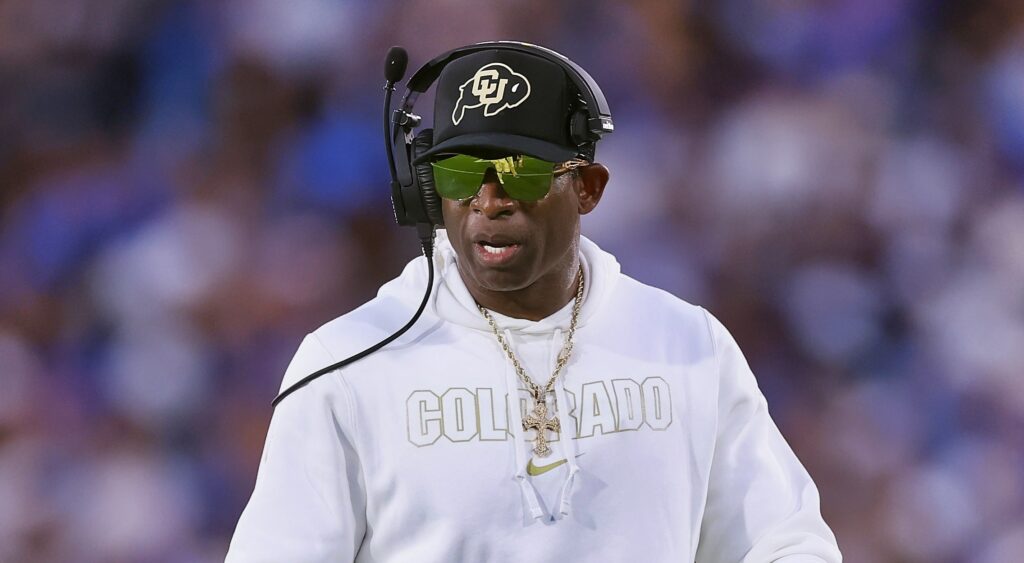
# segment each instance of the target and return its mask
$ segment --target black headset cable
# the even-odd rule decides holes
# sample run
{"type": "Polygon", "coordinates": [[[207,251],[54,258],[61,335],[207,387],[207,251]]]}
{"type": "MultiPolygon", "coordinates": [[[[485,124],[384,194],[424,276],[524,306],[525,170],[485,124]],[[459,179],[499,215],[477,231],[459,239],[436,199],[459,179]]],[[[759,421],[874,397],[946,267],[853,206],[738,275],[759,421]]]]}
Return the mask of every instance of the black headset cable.
{"type": "Polygon", "coordinates": [[[323,375],[342,368],[362,359],[375,352],[397,339],[410,329],[416,322],[424,311],[429,300],[434,280],[433,245],[433,227],[428,225],[430,233],[429,238],[424,238],[426,228],[420,228],[421,240],[428,267],[428,281],[426,291],[420,304],[413,317],[399,330],[376,344],[354,355],[316,371],[295,383],[279,394],[272,402],[272,407],[276,407],[279,403],[291,394],[323,375]]]}

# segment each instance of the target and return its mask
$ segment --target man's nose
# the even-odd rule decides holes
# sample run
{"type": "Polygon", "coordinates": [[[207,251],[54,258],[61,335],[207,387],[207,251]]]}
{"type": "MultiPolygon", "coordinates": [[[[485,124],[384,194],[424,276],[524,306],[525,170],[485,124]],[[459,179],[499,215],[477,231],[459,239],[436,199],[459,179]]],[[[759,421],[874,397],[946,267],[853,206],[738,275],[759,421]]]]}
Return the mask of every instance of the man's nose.
{"type": "Polygon", "coordinates": [[[481,213],[491,219],[510,214],[514,211],[515,201],[504,190],[494,170],[490,168],[485,175],[479,191],[472,201],[471,208],[476,212],[481,213]]]}

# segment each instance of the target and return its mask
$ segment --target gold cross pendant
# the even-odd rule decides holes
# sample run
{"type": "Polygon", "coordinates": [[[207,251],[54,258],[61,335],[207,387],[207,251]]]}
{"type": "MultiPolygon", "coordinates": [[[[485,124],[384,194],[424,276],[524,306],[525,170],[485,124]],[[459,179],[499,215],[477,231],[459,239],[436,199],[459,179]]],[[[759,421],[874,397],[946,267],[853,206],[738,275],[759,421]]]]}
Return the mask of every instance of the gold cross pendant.
{"type": "Polygon", "coordinates": [[[532,414],[523,419],[523,426],[524,430],[536,430],[534,453],[540,457],[545,457],[551,452],[546,435],[547,430],[560,432],[560,421],[556,418],[547,419],[547,406],[542,396],[540,399],[535,399],[535,402],[532,414]]]}

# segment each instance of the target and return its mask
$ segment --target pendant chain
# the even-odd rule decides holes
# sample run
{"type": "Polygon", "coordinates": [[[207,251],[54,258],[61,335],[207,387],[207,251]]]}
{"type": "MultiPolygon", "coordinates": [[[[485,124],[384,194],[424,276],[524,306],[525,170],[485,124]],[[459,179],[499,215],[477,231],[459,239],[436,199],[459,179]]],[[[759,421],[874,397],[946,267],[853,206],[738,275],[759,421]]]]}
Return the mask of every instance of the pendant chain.
{"type": "Polygon", "coordinates": [[[581,268],[578,275],[579,280],[574,302],[569,329],[565,342],[558,356],[554,372],[543,388],[536,383],[528,376],[516,357],[509,344],[502,335],[494,319],[485,308],[478,304],[478,308],[489,324],[500,345],[512,363],[519,377],[528,387],[536,402],[543,403],[546,395],[552,391],[557,378],[568,361],[573,349],[573,340],[580,312],[585,283],[582,268],[581,268]]]}

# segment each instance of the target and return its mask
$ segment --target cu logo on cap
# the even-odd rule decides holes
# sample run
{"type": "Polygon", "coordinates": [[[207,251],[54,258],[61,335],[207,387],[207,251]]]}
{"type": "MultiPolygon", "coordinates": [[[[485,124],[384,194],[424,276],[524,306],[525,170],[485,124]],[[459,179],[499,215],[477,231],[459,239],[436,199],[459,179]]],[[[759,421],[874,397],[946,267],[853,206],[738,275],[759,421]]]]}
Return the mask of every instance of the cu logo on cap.
{"type": "Polygon", "coordinates": [[[531,85],[524,75],[515,72],[503,63],[490,63],[483,66],[468,80],[459,87],[460,94],[452,114],[452,123],[457,126],[463,118],[466,110],[483,107],[483,116],[488,117],[493,116],[505,109],[518,106],[530,96],[531,85]]]}

